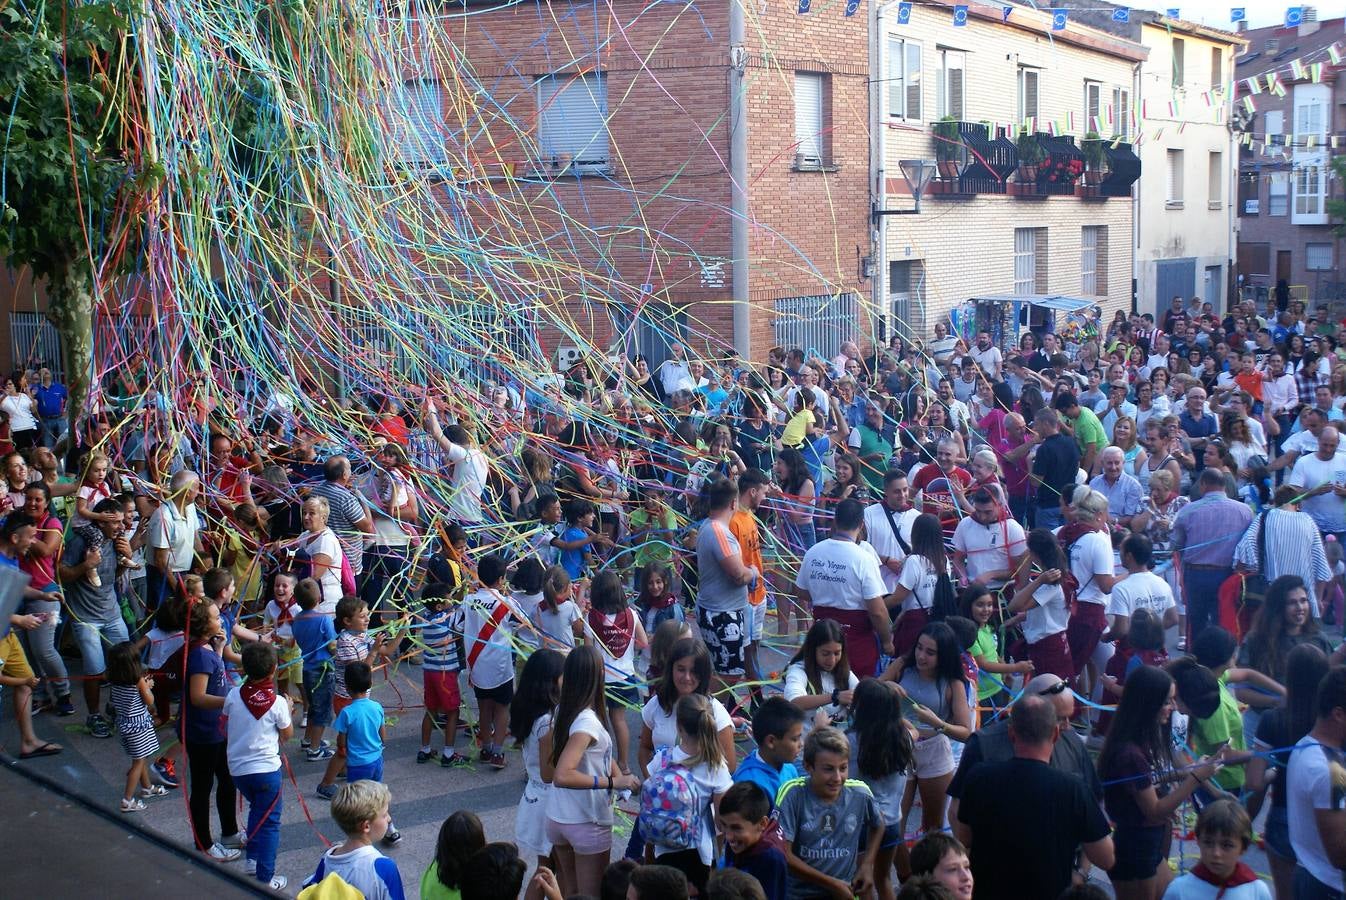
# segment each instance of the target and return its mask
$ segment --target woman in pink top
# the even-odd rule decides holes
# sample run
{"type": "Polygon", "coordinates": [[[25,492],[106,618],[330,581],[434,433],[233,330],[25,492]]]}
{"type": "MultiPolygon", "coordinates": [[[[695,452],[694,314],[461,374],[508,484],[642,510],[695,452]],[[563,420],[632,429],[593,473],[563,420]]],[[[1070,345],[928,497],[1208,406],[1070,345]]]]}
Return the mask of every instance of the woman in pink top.
{"type": "MultiPolygon", "coordinates": [[[[37,531],[28,553],[19,559],[19,569],[29,575],[31,586],[44,592],[57,592],[55,566],[62,550],[63,526],[50,512],[50,491],[45,483],[35,482],[25,487],[22,511],[33,521],[37,531]]],[[[48,702],[62,716],[72,715],[75,709],[72,703],[67,670],[55,646],[55,633],[59,618],[59,602],[28,600],[23,611],[43,620],[35,630],[21,632],[29,653],[43,677],[48,702]]]]}

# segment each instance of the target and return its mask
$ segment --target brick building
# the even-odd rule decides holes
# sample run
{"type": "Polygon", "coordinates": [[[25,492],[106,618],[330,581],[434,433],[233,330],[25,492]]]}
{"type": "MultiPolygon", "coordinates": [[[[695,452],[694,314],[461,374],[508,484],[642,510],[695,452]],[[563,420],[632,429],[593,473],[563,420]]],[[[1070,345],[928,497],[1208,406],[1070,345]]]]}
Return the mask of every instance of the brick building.
{"type": "Polygon", "coordinates": [[[1327,210],[1327,201],[1343,197],[1342,187],[1331,170],[1332,160],[1344,150],[1339,146],[1346,137],[1346,67],[1332,63],[1330,47],[1346,45],[1345,19],[1318,21],[1311,7],[1305,7],[1304,22],[1297,28],[1272,27],[1247,30],[1241,35],[1250,41],[1235,70],[1240,98],[1252,95],[1254,113],[1239,115],[1245,136],[1239,159],[1238,206],[1241,227],[1237,263],[1246,284],[1259,292],[1272,290],[1284,278],[1296,296],[1309,299],[1346,299],[1346,288],[1336,274],[1343,261],[1343,246],[1327,210]],[[1253,96],[1248,81],[1256,77],[1260,92],[1253,96]],[[1280,90],[1268,83],[1268,75],[1274,75],[1280,90]]]}
{"type": "Polygon", "coordinates": [[[1050,13],[1017,6],[1005,21],[999,7],[969,5],[965,24],[955,24],[952,2],[915,4],[904,22],[893,7],[881,8],[876,31],[876,71],[885,73],[873,102],[878,160],[884,161],[873,177],[889,211],[913,206],[901,169],[902,160],[940,160],[943,170],[926,191],[920,215],[879,216],[875,298],[899,332],[923,337],[953,310],[977,295],[1062,294],[1096,299],[1106,316],[1131,305],[1133,186],[1142,169],[1127,140],[1133,129],[1129,114],[1135,68],[1146,56],[1139,44],[1072,21],[1053,31],[1050,13]],[[1035,168],[1019,168],[1028,143],[1043,156],[1035,168]],[[1087,159],[1099,177],[1080,173],[1087,159]],[[1093,130],[1101,137],[1089,143],[1082,139],[1093,130]]]}

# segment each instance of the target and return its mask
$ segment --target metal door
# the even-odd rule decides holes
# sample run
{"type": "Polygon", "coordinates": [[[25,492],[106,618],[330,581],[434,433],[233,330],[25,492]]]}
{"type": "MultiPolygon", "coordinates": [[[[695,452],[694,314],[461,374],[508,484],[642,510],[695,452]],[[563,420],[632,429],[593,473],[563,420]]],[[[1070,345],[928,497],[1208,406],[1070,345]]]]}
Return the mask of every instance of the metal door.
{"type": "Polygon", "coordinates": [[[1196,260],[1192,258],[1157,261],[1155,275],[1155,294],[1152,300],[1152,308],[1157,322],[1168,308],[1173,297],[1180,296],[1185,302],[1193,296],[1196,290],[1196,260]]]}

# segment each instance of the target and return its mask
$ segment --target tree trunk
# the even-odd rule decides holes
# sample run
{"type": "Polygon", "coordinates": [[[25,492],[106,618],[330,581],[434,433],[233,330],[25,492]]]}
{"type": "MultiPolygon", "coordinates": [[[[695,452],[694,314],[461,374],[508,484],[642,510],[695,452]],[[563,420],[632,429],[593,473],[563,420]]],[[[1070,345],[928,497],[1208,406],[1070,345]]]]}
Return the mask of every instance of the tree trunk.
{"type": "Polygon", "coordinates": [[[77,428],[88,400],[93,367],[93,313],[92,276],[86,260],[74,259],[68,266],[65,275],[51,278],[49,286],[49,303],[48,316],[58,330],[62,346],[66,385],[68,390],[67,417],[71,441],[78,433],[77,428]]]}

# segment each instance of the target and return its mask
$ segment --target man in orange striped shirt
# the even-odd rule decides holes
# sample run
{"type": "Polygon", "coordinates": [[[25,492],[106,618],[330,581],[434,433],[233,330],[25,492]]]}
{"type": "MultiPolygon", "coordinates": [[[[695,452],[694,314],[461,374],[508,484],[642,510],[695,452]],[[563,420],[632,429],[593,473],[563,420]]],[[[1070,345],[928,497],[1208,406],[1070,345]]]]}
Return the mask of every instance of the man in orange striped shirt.
{"type": "MultiPolygon", "coordinates": [[[[743,565],[756,569],[760,573],[765,572],[762,558],[760,532],[756,512],[766,497],[771,481],[765,473],[756,469],[748,469],[738,479],[739,497],[737,507],[729,522],[730,530],[739,544],[743,565]]],[[[754,681],[762,680],[757,658],[757,647],[763,636],[767,608],[765,577],[759,577],[755,584],[750,585],[748,593],[749,611],[748,636],[749,643],[745,650],[745,666],[747,678],[754,681]]],[[[758,696],[755,688],[752,696],[758,696]]]]}

